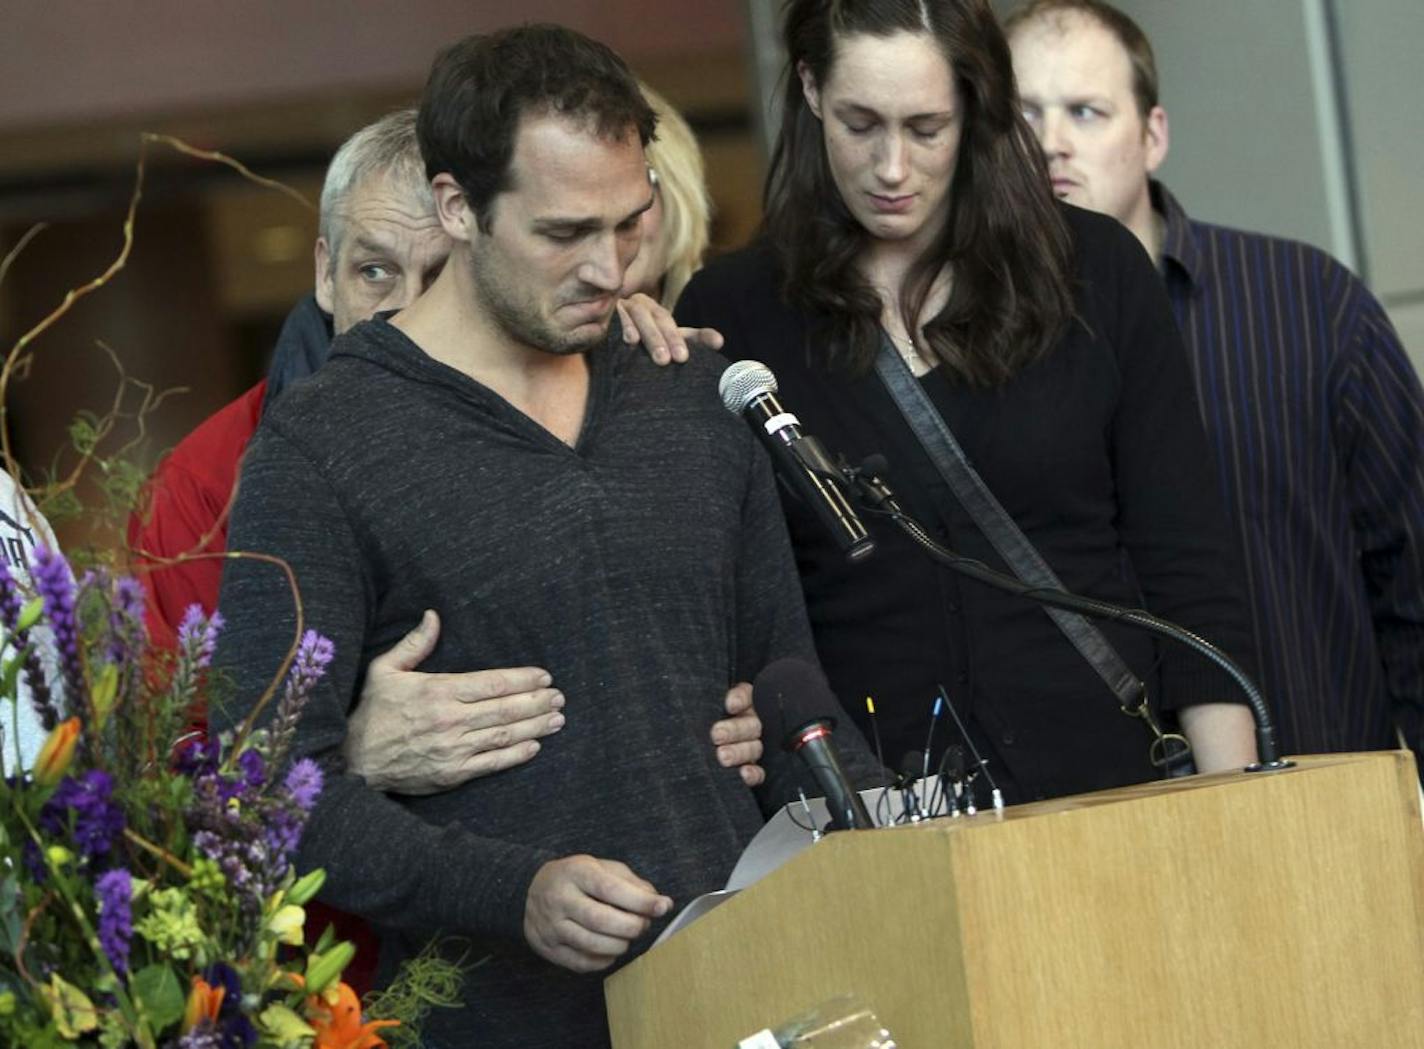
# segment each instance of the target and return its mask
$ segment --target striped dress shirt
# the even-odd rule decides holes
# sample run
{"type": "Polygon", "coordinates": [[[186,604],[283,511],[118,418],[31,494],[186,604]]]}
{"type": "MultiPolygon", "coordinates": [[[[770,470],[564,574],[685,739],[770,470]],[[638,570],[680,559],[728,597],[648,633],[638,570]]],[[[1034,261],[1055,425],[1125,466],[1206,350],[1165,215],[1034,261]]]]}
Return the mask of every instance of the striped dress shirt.
{"type": "Polygon", "coordinates": [[[1243,547],[1261,680],[1274,709],[1284,754],[1393,748],[1396,726],[1418,755],[1424,742],[1424,390],[1380,304],[1348,270],[1322,251],[1301,243],[1192,221],[1163,185],[1153,183],[1153,202],[1166,223],[1162,268],[1172,305],[1190,354],[1205,426],[1216,453],[1216,473],[1243,547]]]}

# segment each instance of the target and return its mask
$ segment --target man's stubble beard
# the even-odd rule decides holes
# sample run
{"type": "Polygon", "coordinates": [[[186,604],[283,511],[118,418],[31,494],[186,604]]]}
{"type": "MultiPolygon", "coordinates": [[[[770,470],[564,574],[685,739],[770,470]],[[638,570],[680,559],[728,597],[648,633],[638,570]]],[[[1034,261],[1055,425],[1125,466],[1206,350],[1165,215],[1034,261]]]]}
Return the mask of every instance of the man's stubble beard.
{"type": "Polygon", "coordinates": [[[475,244],[468,247],[473,282],[480,307],[515,341],[551,355],[565,356],[588,353],[606,342],[612,319],[612,314],[595,335],[576,339],[568,333],[559,331],[542,316],[536,298],[505,281],[499,263],[486,255],[483,259],[475,244]]]}

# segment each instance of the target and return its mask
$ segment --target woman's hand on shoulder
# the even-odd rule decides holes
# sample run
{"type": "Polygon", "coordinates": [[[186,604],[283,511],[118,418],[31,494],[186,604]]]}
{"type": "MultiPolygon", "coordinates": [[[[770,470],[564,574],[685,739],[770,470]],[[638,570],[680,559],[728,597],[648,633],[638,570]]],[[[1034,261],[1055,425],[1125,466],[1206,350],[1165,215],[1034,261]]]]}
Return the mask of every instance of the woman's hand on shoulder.
{"type": "Polygon", "coordinates": [[[669,311],[656,300],[642,292],[625,299],[618,300],[617,306],[625,342],[631,345],[642,344],[652,361],[659,365],[688,361],[690,345],[713,351],[720,351],[724,343],[722,335],[716,329],[680,327],[669,311]]]}

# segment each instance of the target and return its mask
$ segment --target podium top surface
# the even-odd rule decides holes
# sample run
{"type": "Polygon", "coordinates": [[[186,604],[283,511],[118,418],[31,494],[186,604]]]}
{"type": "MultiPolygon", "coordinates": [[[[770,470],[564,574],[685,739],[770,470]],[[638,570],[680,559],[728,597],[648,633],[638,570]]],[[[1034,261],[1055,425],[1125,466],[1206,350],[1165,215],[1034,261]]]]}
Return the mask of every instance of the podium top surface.
{"type": "Polygon", "coordinates": [[[1273,771],[1248,772],[1237,770],[1141,783],[1086,794],[1074,795],[1011,806],[997,813],[985,809],[973,818],[956,820],[936,820],[914,826],[920,830],[927,826],[970,829],[979,826],[1024,820],[1057,813],[1078,811],[1172,795],[1236,786],[1272,778],[1301,776],[1315,770],[1367,762],[1409,766],[1413,773],[1413,754],[1406,750],[1296,756],[1289,758],[1290,767],[1273,771]]]}

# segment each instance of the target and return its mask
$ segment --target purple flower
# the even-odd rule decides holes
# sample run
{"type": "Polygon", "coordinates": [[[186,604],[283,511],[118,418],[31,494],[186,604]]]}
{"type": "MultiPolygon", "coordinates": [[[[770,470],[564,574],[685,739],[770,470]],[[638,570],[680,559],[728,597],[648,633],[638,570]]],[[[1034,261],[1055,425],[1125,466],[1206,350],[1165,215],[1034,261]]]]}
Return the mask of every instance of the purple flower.
{"type": "Polygon", "coordinates": [[[131,576],[122,576],[117,581],[115,589],[115,607],[116,611],[132,620],[142,621],[144,617],[147,597],[145,588],[140,580],[131,576]]]}
{"type": "Polygon", "coordinates": [[[196,672],[205,669],[211,664],[218,636],[225,623],[220,612],[216,611],[210,616],[205,615],[201,605],[195,603],[189,605],[180,624],[178,635],[178,644],[180,652],[187,656],[191,671],[196,672]]]}
{"type": "Polygon", "coordinates": [[[295,694],[305,697],[324,674],[334,655],[334,644],[314,630],[307,630],[302,638],[287,681],[287,695],[295,694]]]}
{"type": "Polygon", "coordinates": [[[324,674],[334,655],[334,643],[312,630],[307,630],[301,639],[270,729],[268,756],[275,766],[282,764],[290,747],[301,712],[312,689],[324,674]]]}
{"type": "Polygon", "coordinates": [[[62,555],[40,544],[36,549],[32,576],[36,590],[43,601],[46,616],[53,630],[59,652],[62,675],[65,683],[66,695],[72,707],[77,708],[84,694],[84,677],[80,656],[78,629],[75,611],[75,590],[73,577],[69,566],[62,555]]]}
{"type": "Polygon", "coordinates": [[[215,741],[192,740],[186,743],[176,754],[174,762],[175,770],[195,781],[200,776],[209,776],[215,773],[221,758],[220,745],[215,741]]]}
{"type": "Polygon", "coordinates": [[[109,623],[111,637],[109,655],[112,661],[121,666],[130,661],[139,650],[139,645],[143,637],[146,594],[142,584],[135,577],[121,575],[113,585],[109,623]]]}
{"type": "Polygon", "coordinates": [[[98,930],[98,938],[106,956],[117,973],[127,973],[131,935],[131,907],[132,889],[131,874],[124,868],[115,868],[98,877],[95,887],[100,906],[98,930]]]}
{"type": "Polygon", "coordinates": [[[79,581],[78,593],[82,595],[92,591],[101,594],[108,609],[108,636],[104,654],[109,663],[121,666],[131,662],[138,649],[142,635],[146,595],[142,586],[134,577],[123,576],[115,580],[105,567],[86,571],[79,581]]]}
{"type": "Polygon", "coordinates": [[[261,753],[254,748],[247,748],[240,753],[235,761],[237,776],[219,772],[216,766],[194,781],[195,795],[201,798],[215,796],[221,804],[223,813],[227,812],[226,803],[235,797],[246,803],[253,801],[259,797],[266,782],[266,764],[261,753]]]}
{"type": "Polygon", "coordinates": [[[32,704],[43,728],[51,732],[60,720],[58,711],[54,705],[49,685],[34,647],[28,647],[28,632],[16,629],[24,606],[18,588],[4,558],[0,556],[0,624],[16,649],[24,651],[22,669],[32,704]]]}
{"type": "Polygon", "coordinates": [[[122,809],[111,801],[113,782],[109,774],[101,770],[90,770],[79,780],[66,776],[40,811],[40,826],[54,837],[63,834],[67,828],[69,811],[74,813],[73,841],[87,860],[111,851],[114,839],[124,832],[125,822],[122,809]]]}
{"type": "Polygon", "coordinates": [[[319,766],[309,758],[302,758],[292,765],[283,781],[284,795],[271,799],[266,809],[263,827],[263,832],[275,873],[284,873],[297,847],[309,813],[322,789],[324,777],[319,766]]]}
{"type": "Polygon", "coordinates": [[[188,813],[189,826],[195,829],[191,839],[194,848],[218,865],[244,912],[252,916],[259,914],[265,900],[275,888],[285,870],[285,860],[280,867],[273,864],[267,837],[268,815],[259,804],[235,810],[224,803],[224,785],[215,777],[195,793],[195,801],[188,813]]]}
{"type": "Polygon", "coordinates": [[[271,855],[286,856],[295,851],[299,841],[304,822],[298,813],[279,810],[271,815],[263,824],[263,837],[271,855]]]}
{"type": "Polygon", "coordinates": [[[285,777],[284,786],[294,802],[304,812],[309,812],[323,787],[323,775],[319,766],[310,758],[302,758],[293,764],[285,777]]]}
{"type": "Polygon", "coordinates": [[[251,747],[243,751],[239,756],[236,764],[242,775],[242,781],[245,789],[244,793],[255,793],[261,790],[266,781],[266,769],[261,753],[251,747]]]}

